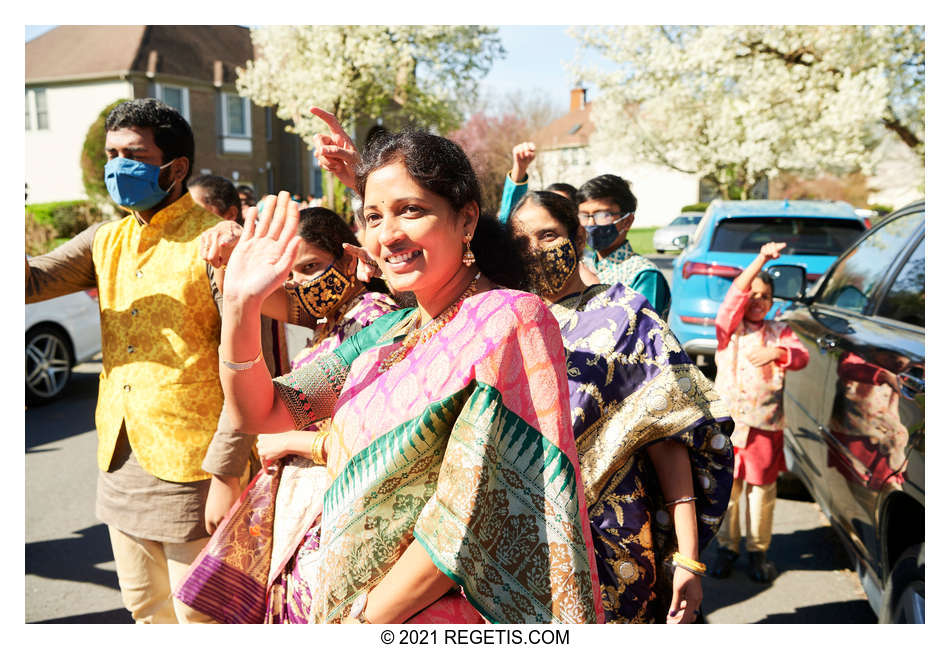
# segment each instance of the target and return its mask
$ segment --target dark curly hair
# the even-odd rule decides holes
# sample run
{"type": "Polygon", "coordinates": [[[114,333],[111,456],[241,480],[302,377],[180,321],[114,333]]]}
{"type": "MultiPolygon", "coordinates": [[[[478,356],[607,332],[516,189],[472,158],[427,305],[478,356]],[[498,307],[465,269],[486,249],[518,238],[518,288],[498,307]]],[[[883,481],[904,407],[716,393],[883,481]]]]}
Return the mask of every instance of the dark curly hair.
{"type": "Polygon", "coordinates": [[[131,100],[118,105],[108,115],[105,122],[106,132],[131,127],[150,128],[157,146],[162,152],[162,164],[179,157],[186,157],[189,164],[183,183],[187,181],[191,173],[194,162],[194,154],[195,148],[193,132],[187,121],[173,108],[154,98],[142,98],[131,100]]]}
{"type": "MultiPolygon", "coordinates": [[[[482,196],[479,182],[471,163],[459,145],[445,138],[418,129],[411,129],[393,133],[380,133],[369,144],[356,171],[357,192],[364,198],[367,178],[373,171],[397,161],[401,161],[415,182],[425,189],[444,198],[455,212],[474,202],[478,209],[479,218],[470,246],[483,273],[495,283],[509,288],[522,289],[525,285],[525,270],[514,243],[494,216],[482,214],[482,196]]],[[[361,210],[358,215],[361,227],[365,226],[365,219],[361,210]]]]}
{"type": "Polygon", "coordinates": [[[636,212],[637,200],[630,188],[629,181],[612,174],[603,174],[587,181],[577,190],[576,201],[579,204],[589,200],[608,200],[616,203],[622,212],[627,213],[636,212]]]}

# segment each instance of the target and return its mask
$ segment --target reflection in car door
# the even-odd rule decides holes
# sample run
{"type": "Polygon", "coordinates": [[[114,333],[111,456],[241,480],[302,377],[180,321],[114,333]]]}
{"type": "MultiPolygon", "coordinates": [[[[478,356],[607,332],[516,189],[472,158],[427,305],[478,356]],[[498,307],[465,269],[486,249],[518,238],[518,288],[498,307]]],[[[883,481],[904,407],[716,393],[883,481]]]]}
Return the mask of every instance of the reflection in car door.
{"type": "MultiPolygon", "coordinates": [[[[833,508],[839,523],[859,550],[859,555],[872,563],[872,573],[880,574],[882,542],[878,535],[880,506],[888,492],[914,486],[915,477],[907,474],[908,456],[923,432],[924,366],[923,296],[924,292],[924,246],[922,236],[897,268],[887,289],[879,292],[879,303],[873,315],[851,317],[852,334],[841,337],[832,411],[827,423],[828,465],[843,479],[831,480],[833,508]]],[[[923,497],[921,479],[919,499],[923,497]]]]}
{"type": "Polygon", "coordinates": [[[802,370],[785,373],[784,405],[785,427],[785,444],[792,460],[809,483],[812,493],[823,509],[828,513],[830,500],[824,477],[825,467],[823,462],[825,443],[822,432],[822,423],[827,417],[827,411],[831,405],[826,389],[827,377],[833,370],[835,364],[834,349],[823,348],[818,341],[826,340],[831,330],[828,325],[835,322],[818,314],[817,318],[814,307],[798,306],[787,311],[782,318],[794,331],[808,352],[810,361],[802,370]]]}
{"type": "Polygon", "coordinates": [[[838,441],[831,435],[829,426],[837,397],[839,369],[845,356],[862,348],[862,336],[854,326],[864,327],[863,320],[873,307],[872,301],[892,274],[894,263],[923,224],[923,212],[904,214],[881,224],[843,254],[830,270],[809,306],[790,310],[785,318],[809,351],[810,359],[807,368],[786,376],[786,429],[789,450],[823,509],[830,514],[833,490],[846,487],[842,474],[834,470],[829,462],[829,448],[839,457],[838,441]]]}

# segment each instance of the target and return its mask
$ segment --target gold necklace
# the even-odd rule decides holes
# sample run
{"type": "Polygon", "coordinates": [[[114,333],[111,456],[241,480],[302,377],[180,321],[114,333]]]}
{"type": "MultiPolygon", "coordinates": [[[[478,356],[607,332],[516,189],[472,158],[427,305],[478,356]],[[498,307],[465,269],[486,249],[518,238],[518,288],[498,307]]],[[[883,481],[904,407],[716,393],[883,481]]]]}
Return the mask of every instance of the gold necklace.
{"type": "Polygon", "coordinates": [[[465,299],[472,296],[475,292],[477,282],[480,277],[480,271],[475,276],[470,284],[456,302],[420,329],[415,329],[405,336],[400,347],[381,363],[378,370],[380,374],[385,372],[397,363],[404,359],[409,352],[417,345],[426,342],[442,329],[456,315],[465,299]]]}

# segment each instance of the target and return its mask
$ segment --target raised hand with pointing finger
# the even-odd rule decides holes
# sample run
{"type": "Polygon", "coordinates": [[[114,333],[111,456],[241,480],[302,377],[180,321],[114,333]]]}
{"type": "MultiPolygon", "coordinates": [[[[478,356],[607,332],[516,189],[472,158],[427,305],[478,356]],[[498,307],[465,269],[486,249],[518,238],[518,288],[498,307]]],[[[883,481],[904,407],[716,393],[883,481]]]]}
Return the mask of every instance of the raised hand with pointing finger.
{"type": "Polygon", "coordinates": [[[315,149],[314,155],[319,165],[324,169],[332,173],[346,186],[355,191],[356,187],[355,176],[355,170],[360,161],[360,157],[352,140],[343,129],[335,115],[317,107],[311,107],[310,112],[325,122],[332,132],[328,135],[322,134],[314,135],[315,149]]]}

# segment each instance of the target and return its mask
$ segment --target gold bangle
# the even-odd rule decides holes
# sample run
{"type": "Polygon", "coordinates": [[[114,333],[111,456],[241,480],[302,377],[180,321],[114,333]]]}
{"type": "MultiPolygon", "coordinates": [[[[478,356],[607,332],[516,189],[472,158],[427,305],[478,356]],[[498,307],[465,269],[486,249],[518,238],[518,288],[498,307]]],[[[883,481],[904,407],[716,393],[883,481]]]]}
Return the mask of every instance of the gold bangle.
{"type": "Polygon", "coordinates": [[[326,465],[326,456],[324,452],[324,442],[326,435],[322,435],[315,433],[311,448],[311,458],[315,465],[326,465]]]}
{"type": "Polygon", "coordinates": [[[691,559],[682,554],[677,551],[672,555],[672,563],[681,567],[692,573],[702,576],[706,574],[706,565],[696,560],[691,559]]]}
{"type": "Polygon", "coordinates": [[[220,363],[229,369],[236,371],[241,371],[249,369],[258,363],[263,360],[262,348],[254,360],[239,363],[226,360],[221,356],[221,349],[218,350],[220,363]]]}

